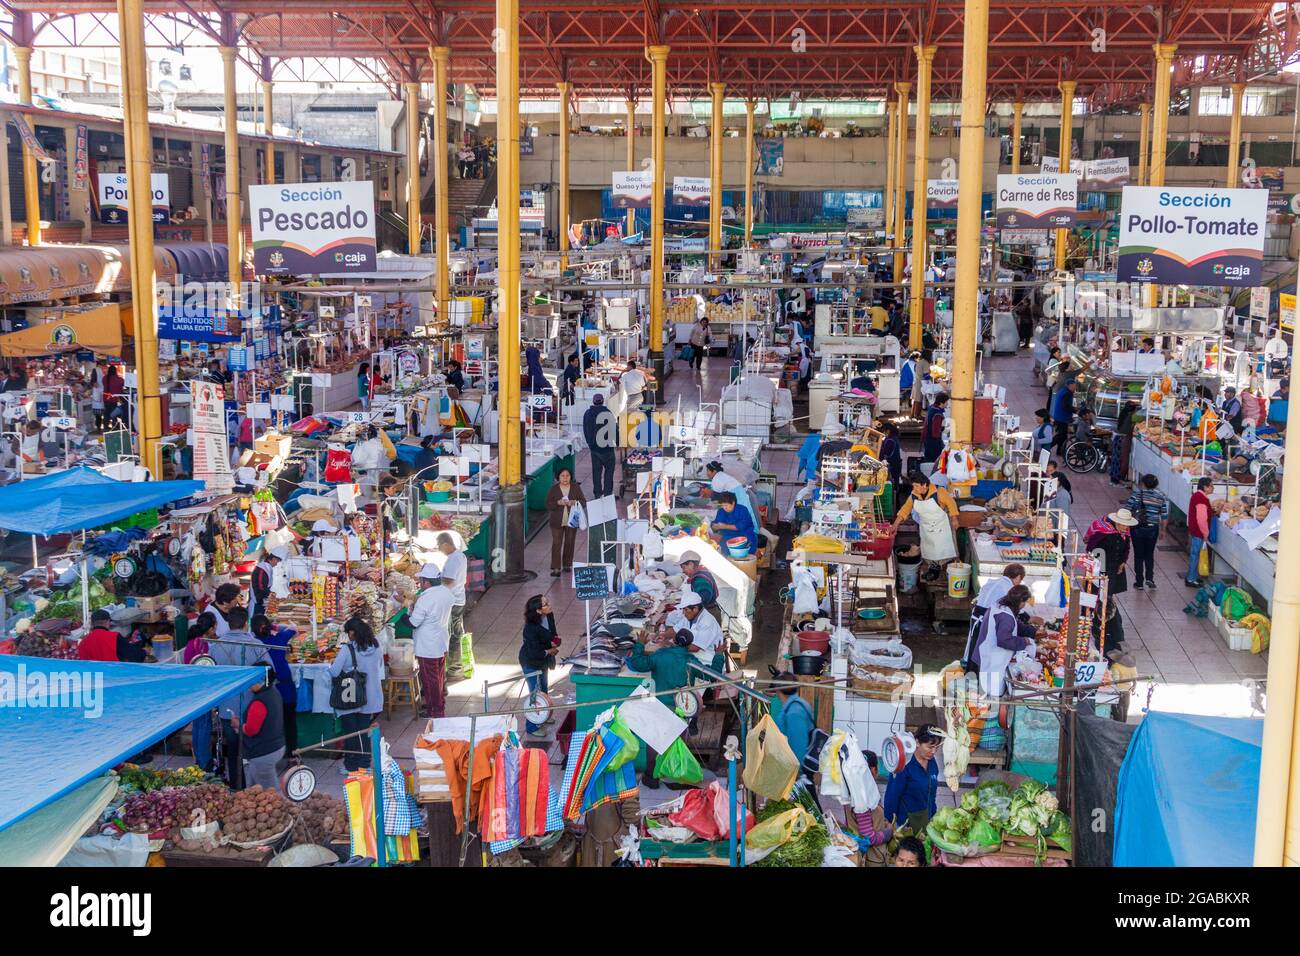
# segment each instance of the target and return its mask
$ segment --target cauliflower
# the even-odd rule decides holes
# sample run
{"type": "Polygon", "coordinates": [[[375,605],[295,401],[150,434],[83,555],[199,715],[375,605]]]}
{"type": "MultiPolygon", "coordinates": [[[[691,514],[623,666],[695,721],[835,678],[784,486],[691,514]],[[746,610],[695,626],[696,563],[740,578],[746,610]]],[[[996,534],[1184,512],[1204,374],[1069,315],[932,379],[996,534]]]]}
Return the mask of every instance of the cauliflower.
{"type": "Polygon", "coordinates": [[[27,633],[30,629],[32,625],[32,620],[29,618],[23,618],[16,623],[14,629],[16,634],[22,635],[27,633]]]}
{"type": "Polygon", "coordinates": [[[49,606],[49,601],[45,598],[39,597],[34,600],[33,610],[37,613],[39,613],[44,610],[49,606]]]}
{"type": "Polygon", "coordinates": [[[1035,797],[1035,802],[1038,807],[1050,814],[1055,813],[1058,809],[1058,798],[1053,792],[1045,790],[1035,797]]]}

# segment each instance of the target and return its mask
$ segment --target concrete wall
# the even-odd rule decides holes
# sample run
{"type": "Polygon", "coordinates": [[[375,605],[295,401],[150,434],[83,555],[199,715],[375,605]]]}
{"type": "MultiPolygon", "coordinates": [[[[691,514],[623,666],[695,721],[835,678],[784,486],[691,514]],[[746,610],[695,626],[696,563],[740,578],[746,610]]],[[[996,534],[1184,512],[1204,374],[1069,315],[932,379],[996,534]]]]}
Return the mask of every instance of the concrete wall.
{"type": "MultiPolygon", "coordinates": [[[[771,189],[857,189],[884,188],[886,182],[885,141],[884,137],[848,139],[785,138],[784,143],[784,175],[761,180],[771,189]]],[[[626,140],[622,137],[570,134],[570,183],[573,190],[609,188],[613,172],[626,168],[626,140]]],[[[666,173],[669,180],[674,176],[708,176],[708,138],[671,137],[667,141],[666,173]]],[[[540,136],[535,142],[533,155],[524,157],[521,164],[521,185],[558,182],[558,136],[540,136]]],[[[745,144],[742,137],[724,139],[723,186],[727,189],[743,188],[745,179],[745,144]]],[[[944,158],[958,156],[959,140],[954,136],[933,136],[930,143],[929,178],[940,178],[944,158]]],[[[985,140],[984,190],[994,189],[999,153],[997,140],[985,140]]],[[[639,137],[635,144],[637,165],[650,158],[650,138],[639,137]]],[[[907,188],[912,189],[912,144],[908,143],[909,168],[907,188]]]]}

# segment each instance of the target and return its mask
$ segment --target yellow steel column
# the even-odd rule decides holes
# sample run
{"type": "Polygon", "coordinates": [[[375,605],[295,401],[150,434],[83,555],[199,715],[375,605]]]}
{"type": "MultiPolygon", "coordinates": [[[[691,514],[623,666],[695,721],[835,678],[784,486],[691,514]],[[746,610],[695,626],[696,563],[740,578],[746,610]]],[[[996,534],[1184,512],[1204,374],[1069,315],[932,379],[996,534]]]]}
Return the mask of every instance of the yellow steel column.
{"type": "Polygon", "coordinates": [[[264,183],[273,185],[276,181],[275,170],[275,155],[276,151],[273,131],[274,115],[273,86],[272,75],[270,71],[269,58],[264,58],[264,70],[261,84],[265,133],[268,139],[265,145],[264,160],[264,183]]]}
{"type": "MultiPolygon", "coordinates": [[[[1067,80],[1059,84],[1062,98],[1061,111],[1060,152],[1060,172],[1065,173],[1070,171],[1070,157],[1072,149],[1073,101],[1077,81],[1067,80]]],[[[1055,270],[1063,270],[1065,266],[1070,229],[1057,229],[1055,236],[1055,270]]]]}
{"type": "Polygon", "coordinates": [[[897,102],[886,99],[887,117],[886,174],[885,194],[883,198],[885,230],[892,235],[894,223],[893,211],[894,207],[897,175],[896,164],[897,108],[897,102]]]}
{"type": "Polygon", "coordinates": [[[1021,161],[1020,157],[1021,151],[1022,123],[1024,104],[1021,100],[1013,103],[1013,118],[1011,140],[1011,173],[1017,175],[1020,171],[1021,161]]]}
{"type": "Polygon", "coordinates": [[[569,115],[572,84],[567,81],[558,82],[560,127],[559,136],[559,204],[558,208],[559,220],[559,249],[562,254],[560,264],[562,271],[567,269],[568,262],[566,254],[569,249],[570,184],[569,173],[569,115]]]}
{"type": "Polygon", "coordinates": [[[1156,58],[1154,101],[1150,156],[1149,185],[1165,186],[1165,167],[1168,127],[1172,61],[1177,49],[1177,43],[1158,43],[1153,45],[1156,58]]]}
{"type": "Polygon", "coordinates": [[[1147,185],[1149,178],[1151,115],[1152,107],[1150,103],[1142,102],[1139,107],[1141,116],[1140,123],[1140,131],[1139,154],[1137,176],[1138,185],[1147,185]]]}
{"type": "Polygon", "coordinates": [[[160,443],[162,432],[158,357],[151,176],[153,150],[148,118],[147,52],[145,43],[143,0],[118,0],[120,58],[122,71],[126,168],[128,176],[128,213],[134,345],[138,403],[136,418],[138,432],[140,461],[157,480],[162,478],[160,443]]]}
{"type": "MultiPolygon", "coordinates": [[[[27,241],[30,246],[40,245],[42,238],[42,229],[39,204],[40,198],[39,175],[35,156],[25,142],[22,147],[23,163],[23,177],[27,227],[27,241]]],[[[14,53],[18,64],[19,84],[19,102],[25,105],[33,105],[31,70],[32,47],[14,47],[14,53]]]]}
{"type": "Polygon", "coordinates": [[[710,257],[715,270],[722,268],[722,257],[720,253],[724,245],[722,221],[723,136],[724,132],[723,110],[725,83],[713,81],[710,85],[712,101],[710,136],[710,201],[709,224],[709,249],[719,253],[710,257]]]}
{"type": "Polygon", "coordinates": [[[405,82],[404,87],[404,105],[405,117],[408,253],[417,256],[421,250],[421,235],[419,145],[420,133],[419,92],[420,86],[418,82],[405,82]]]}
{"type": "Polygon", "coordinates": [[[753,181],[755,165],[755,149],[754,134],[756,101],[749,98],[746,102],[746,138],[745,161],[746,165],[745,182],[745,197],[744,244],[747,248],[752,240],[752,232],[754,213],[753,190],[753,181]]]}
{"type": "Polygon", "coordinates": [[[899,95],[895,171],[894,228],[896,252],[893,259],[893,282],[901,283],[904,271],[905,257],[903,250],[906,246],[906,223],[905,218],[907,151],[907,134],[909,125],[908,95],[912,85],[908,82],[900,82],[895,85],[899,95]]]}
{"type": "Polygon", "coordinates": [[[1295,635],[1300,634],[1300,475],[1293,469],[1282,477],[1281,518],[1270,631],[1276,636],[1270,646],[1267,676],[1268,704],[1264,718],[1254,851],[1255,866],[1300,866],[1300,742],[1300,709],[1297,705],[1297,690],[1300,686],[1300,646],[1295,635]]]}
{"type": "Polygon", "coordinates": [[[439,321],[447,321],[450,309],[449,270],[450,237],[449,214],[449,171],[447,94],[450,49],[444,46],[435,46],[429,51],[435,67],[433,98],[435,202],[434,240],[435,281],[439,321]]]}
{"type": "Polygon", "coordinates": [[[224,113],[223,117],[224,139],[224,163],[228,260],[228,276],[233,289],[237,289],[242,279],[243,251],[242,218],[238,137],[235,67],[237,47],[222,45],[219,49],[223,64],[224,113]]]}
{"type": "Polygon", "coordinates": [[[929,118],[932,62],[937,48],[933,46],[916,46],[915,50],[918,64],[916,139],[914,165],[912,251],[912,264],[910,293],[909,348],[921,349],[925,285],[925,268],[927,249],[927,198],[929,118]]]}
{"type": "Polygon", "coordinates": [[[959,185],[953,342],[951,407],[954,426],[953,437],[956,442],[971,442],[972,433],[980,264],[981,203],[983,185],[984,121],[986,102],[989,0],[965,0],[963,48],[961,129],[959,159],[959,185]]]}
{"type": "MultiPolygon", "coordinates": [[[[626,102],[626,132],[627,136],[626,149],[626,171],[631,172],[636,170],[635,155],[635,131],[636,121],[635,116],[636,102],[629,98],[626,102]]],[[[627,211],[626,224],[626,233],[629,237],[636,232],[636,210],[630,207],[627,211]]]]}
{"type": "Polygon", "coordinates": [[[652,65],[652,132],[653,180],[651,199],[650,321],[649,344],[649,356],[656,383],[656,401],[662,398],[666,362],[664,358],[664,325],[665,313],[664,290],[664,237],[665,141],[666,64],[670,49],[666,44],[648,47],[647,53],[652,65]]]}
{"type": "Polygon", "coordinates": [[[498,222],[498,347],[500,376],[499,391],[499,462],[500,486],[507,488],[520,485],[522,478],[520,367],[521,342],[519,188],[519,0],[496,0],[496,33],[497,39],[496,70],[498,109],[497,132],[498,222]]]}
{"type": "Polygon", "coordinates": [[[1232,109],[1227,166],[1225,173],[1225,188],[1232,188],[1240,184],[1238,169],[1239,164],[1243,100],[1246,83],[1233,83],[1231,87],[1233,104],[1232,109]]]}

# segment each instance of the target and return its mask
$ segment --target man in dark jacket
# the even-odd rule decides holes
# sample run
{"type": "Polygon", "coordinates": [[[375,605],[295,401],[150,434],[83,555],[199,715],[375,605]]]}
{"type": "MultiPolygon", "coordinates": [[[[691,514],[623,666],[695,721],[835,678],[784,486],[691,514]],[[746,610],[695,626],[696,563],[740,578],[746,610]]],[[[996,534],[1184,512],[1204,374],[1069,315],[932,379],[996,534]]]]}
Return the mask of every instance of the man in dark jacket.
{"type": "Polygon", "coordinates": [[[1078,381],[1072,378],[1065,381],[1058,387],[1052,398],[1051,413],[1054,442],[1056,444],[1058,456],[1064,459],[1066,449],[1072,433],[1075,414],[1074,399],[1078,381]]]}
{"type": "Polygon", "coordinates": [[[593,499],[613,494],[617,441],[617,419],[605,405],[603,396],[598,394],[593,399],[593,404],[583,415],[583,434],[591,453],[593,481],[593,499]]]}

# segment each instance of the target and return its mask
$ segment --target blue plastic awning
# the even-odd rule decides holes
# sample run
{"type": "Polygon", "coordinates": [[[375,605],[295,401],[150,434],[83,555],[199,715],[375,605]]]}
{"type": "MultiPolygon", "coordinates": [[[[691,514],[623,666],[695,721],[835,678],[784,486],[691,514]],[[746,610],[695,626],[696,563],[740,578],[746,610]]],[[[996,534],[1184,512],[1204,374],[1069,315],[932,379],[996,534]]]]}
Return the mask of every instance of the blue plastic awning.
{"type": "Polygon", "coordinates": [[[195,481],[121,482],[88,468],[81,467],[20,482],[0,488],[0,528],[31,534],[50,535],[99,527],[148,509],[191,496],[204,489],[204,482],[195,481]]]}
{"type": "Polygon", "coordinates": [[[265,668],[113,663],[0,655],[0,781],[0,830],[37,811],[193,720],[196,716],[265,679],[265,668]]]}
{"type": "Polygon", "coordinates": [[[1252,866],[1259,780],[1263,723],[1262,719],[1213,717],[1151,711],[1133,735],[1118,777],[1113,862],[1117,866],[1252,866]]]}

